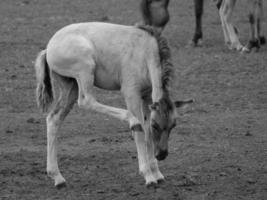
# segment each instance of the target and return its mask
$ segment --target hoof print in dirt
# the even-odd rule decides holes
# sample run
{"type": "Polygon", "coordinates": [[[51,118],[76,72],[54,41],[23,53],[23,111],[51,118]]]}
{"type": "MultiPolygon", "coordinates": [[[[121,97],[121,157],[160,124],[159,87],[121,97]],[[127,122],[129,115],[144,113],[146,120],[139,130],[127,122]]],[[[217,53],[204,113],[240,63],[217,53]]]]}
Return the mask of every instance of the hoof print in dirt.
{"type": "Polygon", "coordinates": [[[198,185],[198,181],[194,178],[190,176],[186,175],[187,176],[181,176],[181,180],[178,181],[178,186],[181,186],[186,187],[191,186],[198,185]]]}
{"type": "Polygon", "coordinates": [[[27,123],[38,124],[40,123],[40,121],[33,118],[28,118],[30,119],[27,119],[26,123],[27,121],[27,123]]]}
{"type": "Polygon", "coordinates": [[[257,180],[256,180],[252,178],[248,178],[246,182],[249,184],[253,184],[257,183],[257,180]]]}
{"type": "Polygon", "coordinates": [[[251,132],[249,131],[247,131],[245,135],[246,136],[252,136],[251,132]]]}
{"type": "Polygon", "coordinates": [[[100,21],[105,22],[111,21],[110,20],[108,16],[103,16],[100,20],[100,21]]]}
{"type": "Polygon", "coordinates": [[[96,192],[99,194],[104,194],[106,192],[103,190],[97,190],[96,192]]]}
{"type": "Polygon", "coordinates": [[[16,79],[17,77],[17,75],[11,75],[10,78],[12,79],[16,79]]]}
{"type": "Polygon", "coordinates": [[[5,133],[12,133],[15,132],[9,129],[5,131],[7,132],[5,133]]]}

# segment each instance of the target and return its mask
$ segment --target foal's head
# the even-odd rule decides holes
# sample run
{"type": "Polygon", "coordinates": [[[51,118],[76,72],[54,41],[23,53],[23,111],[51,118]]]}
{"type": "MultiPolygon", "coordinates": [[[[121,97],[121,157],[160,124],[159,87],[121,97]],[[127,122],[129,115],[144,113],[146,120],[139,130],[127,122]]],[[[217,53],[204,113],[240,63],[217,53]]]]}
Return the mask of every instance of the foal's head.
{"type": "Polygon", "coordinates": [[[171,101],[167,95],[165,95],[157,102],[153,103],[150,107],[151,111],[150,118],[150,131],[151,135],[154,145],[155,157],[159,160],[163,160],[167,157],[168,153],[168,140],[171,130],[175,127],[176,123],[176,112],[174,103],[171,101]]]}
{"type": "Polygon", "coordinates": [[[167,157],[168,153],[168,141],[171,130],[176,126],[176,121],[177,115],[176,108],[183,107],[189,104],[193,103],[193,100],[172,102],[170,99],[168,95],[164,95],[158,102],[153,103],[150,107],[151,111],[150,116],[150,131],[154,146],[154,153],[157,160],[163,160],[167,157]]]}
{"type": "MultiPolygon", "coordinates": [[[[182,107],[185,105],[193,102],[192,100],[186,101],[180,101],[172,102],[169,97],[169,87],[172,76],[174,74],[171,59],[170,49],[168,45],[167,41],[154,27],[146,26],[139,26],[137,27],[145,31],[146,31],[155,37],[158,45],[159,53],[159,65],[153,70],[160,70],[161,78],[156,77],[152,77],[155,82],[161,82],[162,87],[160,89],[163,95],[158,101],[154,101],[150,107],[149,128],[149,140],[152,140],[154,145],[154,151],[155,157],[159,160],[163,160],[167,157],[168,153],[168,140],[171,130],[175,127],[176,123],[176,107],[182,107]]],[[[156,91],[160,88],[154,88],[156,91]]],[[[145,120],[149,120],[145,116],[145,120]]],[[[153,85],[152,86],[152,94],[153,92],[153,85]]],[[[151,3],[153,0],[150,0],[151,3]]],[[[157,0],[153,1],[157,2],[157,0]]]]}

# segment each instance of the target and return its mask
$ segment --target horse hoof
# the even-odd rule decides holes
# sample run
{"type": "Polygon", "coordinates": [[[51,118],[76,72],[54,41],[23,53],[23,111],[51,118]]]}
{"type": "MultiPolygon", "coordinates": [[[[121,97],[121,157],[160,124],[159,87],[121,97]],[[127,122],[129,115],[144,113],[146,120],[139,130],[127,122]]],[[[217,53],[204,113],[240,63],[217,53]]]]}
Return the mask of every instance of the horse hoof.
{"type": "Polygon", "coordinates": [[[201,39],[196,40],[198,41],[190,40],[186,46],[186,48],[195,47],[199,47],[203,46],[203,40],[201,39]]]}
{"type": "Polygon", "coordinates": [[[241,51],[243,53],[250,53],[251,51],[252,50],[246,47],[243,47],[241,51]]]}
{"type": "Polygon", "coordinates": [[[191,40],[187,43],[186,48],[188,48],[195,47],[196,45],[194,41],[191,40]]]}
{"type": "Polygon", "coordinates": [[[260,36],[259,41],[260,39],[260,44],[262,45],[266,44],[266,38],[264,36],[260,36]]]}
{"type": "Polygon", "coordinates": [[[237,51],[242,51],[243,48],[245,48],[241,45],[238,45],[236,48],[237,51]]]}
{"type": "Polygon", "coordinates": [[[157,182],[159,184],[164,184],[165,183],[165,179],[164,178],[162,179],[158,179],[157,182]]]}
{"type": "Polygon", "coordinates": [[[150,189],[154,189],[158,187],[158,184],[155,182],[151,182],[146,184],[146,188],[150,189]]]}
{"type": "Polygon", "coordinates": [[[61,189],[66,187],[66,185],[67,187],[66,182],[62,182],[54,186],[58,189],[61,189]]]}
{"type": "Polygon", "coordinates": [[[203,40],[201,39],[199,39],[196,44],[197,47],[202,47],[203,45],[203,40]]]}

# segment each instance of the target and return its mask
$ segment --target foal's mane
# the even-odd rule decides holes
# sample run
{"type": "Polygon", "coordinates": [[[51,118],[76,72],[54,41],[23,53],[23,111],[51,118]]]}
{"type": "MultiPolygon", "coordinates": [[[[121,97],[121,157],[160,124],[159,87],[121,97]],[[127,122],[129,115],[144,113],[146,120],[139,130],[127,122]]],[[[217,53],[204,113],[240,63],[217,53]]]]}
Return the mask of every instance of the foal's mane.
{"type": "Polygon", "coordinates": [[[168,43],[165,37],[163,37],[157,29],[151,26],[147,25],[137,25],[138,28],[147,32],[155,38],[157,42],[159,51],[159,56],[161,65],[162,73],[162,87],[164,91],[168,93],[171,79],[172,81],[173,69],[173,65],[171,61],[171,53],[170,48],[168,45],[168,43]]]}

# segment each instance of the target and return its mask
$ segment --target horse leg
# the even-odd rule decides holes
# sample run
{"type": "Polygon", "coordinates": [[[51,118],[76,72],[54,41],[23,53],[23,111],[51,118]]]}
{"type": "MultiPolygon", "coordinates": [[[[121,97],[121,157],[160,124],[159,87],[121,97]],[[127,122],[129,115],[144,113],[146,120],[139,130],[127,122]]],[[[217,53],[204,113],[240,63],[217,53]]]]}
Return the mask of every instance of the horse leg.
{"type": "Polygon", "coordinates": [[[141,0],[140,4],[140,8],[143,20],[143,23],[146,25],[151,25],[151,14],[149,8],[151,2],[148,2],[148,0],[141,0]]]}
{"type": "Polygon", "coordinates": [[[93,60],[90,61],[89,57],[88,59],[88,63],[80,66],[81,71],[82,72],[77,75],[76,79],[78,84],[79,90],[78,101],[78,105],[83,108],[88,109],[94,110],[94,111],[109,115],[116,118],[121,120],[126,121],[129,123],[131,129],[135,127],[135,126],[139,126],[141,125],[137,118],[133,116],[133,114],[127,110],[114,107],[105,105],[98,102],[92,94],[93,93],[94,79],[95,64],[93,60]]]}
{"type": "Polygon", "coordinates": [[[258,21],[258,25],[257,27],[259,35],[260,44],[262,45],[266,44],[266,39],[262,31],[261,24],[262,26],[263,14],[264,16],[263,11],[263,1],[261,0],[259,0],[257,14],[255,15],[257,15],[259,20],[258,21]]]}
{"type": "Polygon", "coordinates": [[[237,29],[233,26],[232,21],[233,11],[236,1],[237,0],[224,0],[222,3],[219,13],[221,18],[223,31],[224,33],[225,41],[229,48],[232,49],[240,50],[244,47],[241,44],[237,35],[237,29]]]}
{"type": "Polygon", "coordinates": [[[195,32],[192,40],[192,44],[195,46],[199,46],[202,45],[202,40],[203,36],[202,29],[202,22],[203,6],[203,0],[194,0],[195,16],[195,32]]]}
{"type": "Polygon", "coordinates": [[[128,110],[133,113],[133,115],[137,117],[142,124],[143,126],[142,130],[138,129],[132,130],[133,131],[134,139],[136,144],[137,150],[139,168],[140,174],[142,174],[143,175],[147,186],[153,185],[157,183],[157,180],[152,171],[150,167],[149,159],[148,154],[148,139],[147,134],[149,134],[146,129],[144,125],[144,121],[147,116],[144,116],[142,110],[142,100],[139,95],[138,92],[131,92],[124,90],[126,91],[122,91],[124,95],[127,107],[128,110]]]}
{"type": "Polygon", "coordinates": [[[221,23],[223,31],[224,36],[224,40],[227,46],[230,46],[231,42],[228,30],[227,29],[226,23],[225,20],[225,13],[223,12],[226,12],[224,6],[225,8],[225,1],[223,1],[221,6],[219,10],[220,20],[221,18],[221,23]]]}
{"type": "Polygon", "coordinates": [[[246,46],[244,48],[243,46],[242,52],[246,52],[246,53],[250,52],[253,48],[256,48],[256,51],[258,51],[260,47],[260,42],[258,29],[259,27],[259,15],[258,17],[259,12],[258,5],[256,4],[261,3],[257,0],[250,0],[246,2],[249,4],[249,14],[250,32],[250,38],[246,46]]]}
{"type": "MultiPolygon", "coordinates": [[[[148,138],[147,141],[148,141],[147,148],[149,164],[154,177],[157,181],[159,183],[163,181],[164,181],[164,177],[160,171],[158,166],[158,162],[154,154],[154,147],[152,142],[152,138],[148,138]]],[[[150,119],[149,121],[150,116],[149,101],[143,100],[142,105],[142,110],[144,122],[144,128],[146,133],[148,133],[147,136],[150,137],[151,137],[150,126],[150,119]]]]}
{"type": "Polygon", "coordinates": [[[257,39],[259,43],[259,45],[264,44],[266,42],[261,29],[261,22],[263,18],[263,1],[261,0],[254,0],[256,5],[255,4],[254,15],[256,19],[256,22],[254,27],[255,31],[255,36],[257,39]]]}
{"type": "Polygon", "coordinates": [[[57,133],[64,119],[72,108],[77,99],[78,94],[77,83],[72,80],[71,82],[63,77],[59,76],[52,72],[52,77],[59,83],[60,87],[60,96],[57,102],[54,107],[49,113],[46,119],[47,123],[47,173],[54,181],[56,187],[60,187],[65,185],[65,180],[61,174],[58,167],[57,156],[57,133]]]}

